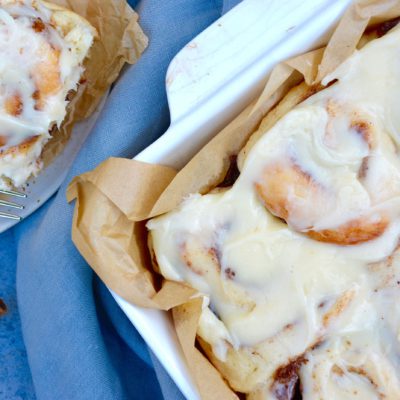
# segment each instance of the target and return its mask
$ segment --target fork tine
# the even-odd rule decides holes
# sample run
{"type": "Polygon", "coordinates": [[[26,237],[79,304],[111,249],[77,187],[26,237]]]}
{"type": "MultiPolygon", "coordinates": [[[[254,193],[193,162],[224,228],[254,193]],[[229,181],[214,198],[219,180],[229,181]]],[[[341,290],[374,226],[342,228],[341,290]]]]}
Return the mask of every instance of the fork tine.
{"type": "Polygon", "coordinates": [[[0,189],[0,193],[3,194],[10,196],[12,196],[22,198],[26,198],[27,196],[26,194],[10,190],[6,190],[0,189]]]}
{"type": "MultiPolygon", "coordinates": [[[[27,196],[26,194],[11,190],[8,190],[0,189],[0,194],[21,198],[26,198],[27,196]]],[[[25,207],[16,203],[0,199],[0,206],[22,210],[25,207]]],[[[0,212],[0,218],[4,218],[19,221],[23,218],[17,215],[6,212],[0,212]]]]}
{"type": "Polygon", "coordinates": [[[0,206],[3,206],[11,208],[20,209],[20,210],[24,209],[24,206],[11,202],[3,200],[0,200],[0,206]]]}
{"type": "Polygon", "coordinates": [[[22,220],[22,217],[12,214],[1,212],[0,213],[0,218],[12,219],[13,220],[18,220],[18,221],[22,220]]]}

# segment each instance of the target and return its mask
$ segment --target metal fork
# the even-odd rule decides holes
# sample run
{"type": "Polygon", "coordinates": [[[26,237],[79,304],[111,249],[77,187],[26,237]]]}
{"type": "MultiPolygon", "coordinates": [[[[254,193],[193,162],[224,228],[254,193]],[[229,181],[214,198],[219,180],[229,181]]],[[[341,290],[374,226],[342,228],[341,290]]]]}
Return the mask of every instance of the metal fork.
{"type": "MultiPolygon", "coordinates": [[[[1,206],[5,207],[20,210],[24,209],[24,206],[16,203],[0,199],[0,208],[1,206]]],[[[0,189],[0,194],[2,194],[8,196],[19,198],[26,198],[27,196],[28,195],[22,193],[10,190],[4,190],[0,189]]],[[[15,214],[0,211],[0,218],[3,218],[15,220],[20,220],[23,218],[15,214]]]]}

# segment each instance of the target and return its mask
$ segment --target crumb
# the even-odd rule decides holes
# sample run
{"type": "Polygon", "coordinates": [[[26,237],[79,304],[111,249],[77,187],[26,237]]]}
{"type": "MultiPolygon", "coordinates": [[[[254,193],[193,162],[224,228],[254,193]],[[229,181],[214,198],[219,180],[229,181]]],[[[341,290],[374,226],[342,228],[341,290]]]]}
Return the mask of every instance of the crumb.
{"type": "Polygon", "coordinates": [[[8,309],[6,304],[0,297],[0,317],[4,315],[8,312],[8,309]]]}
{"type": "Polygon", "coordinates": [[[225,269],[225,274],[227,278],[231,280],[234,279],[234,278],[236,274],[234,270],[228,267],[229,268],[225,269]]]}
{"type": "Polygon", "coordinates": [[[33,21],[32,27],[34,31],[39,33],[44,31],[46,27],[42,20],[39,18],[38,18],[33,21]]]}

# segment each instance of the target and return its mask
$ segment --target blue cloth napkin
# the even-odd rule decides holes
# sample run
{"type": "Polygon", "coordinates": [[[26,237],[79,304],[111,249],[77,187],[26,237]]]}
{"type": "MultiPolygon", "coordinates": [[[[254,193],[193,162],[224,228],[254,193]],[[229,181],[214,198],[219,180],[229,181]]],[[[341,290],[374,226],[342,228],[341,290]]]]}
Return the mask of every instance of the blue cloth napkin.
{"type": "Polygon", "coordinates": [[[167,66],[175,53],[239,0],[143,0],[130,2],[140,14],[140,23],[150,40],[150,46],[136,65],[127,68],[113,89],[106,106],[92,133],[82,149],[59,192],[43,207],[16,227],[0,236],[0,296],[8,304],[9,312],[0,319],[0,399],[7,399],[159,399],[181,399],[181,394],[146,346],[137,332],[116,304],[106,288],[93,273],[71,242],[70,235],[73,206],[66,204],[65,190],[72,177],[91,169],[110,156],[132,157],[160,136],[168,128],[169,116],[164,84],[167,66]],[[26,352],[21,338],[18,309],[26,352]],[[15,298],[15,273],[18,310],[15,298]]]}

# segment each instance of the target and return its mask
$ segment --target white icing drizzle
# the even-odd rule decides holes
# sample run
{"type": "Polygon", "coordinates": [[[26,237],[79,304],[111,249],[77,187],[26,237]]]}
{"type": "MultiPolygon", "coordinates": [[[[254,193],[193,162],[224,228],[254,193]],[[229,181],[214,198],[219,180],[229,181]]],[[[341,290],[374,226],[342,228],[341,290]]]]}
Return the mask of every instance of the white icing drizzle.
{"type": "Polygon", "coordinates": [[[161,272],[168,279],[187,282],[210,298],[210,310],[203,311],[198,332],[212,347],[217,358],[225,360],[229,349],[255,348],[264,361],[263,374],[256,377],[252,390],[257,390],[264,384],[265,399],[277,399],[277,393],[273,391],[274,372],[301,355],[307,360],[299,366],[304,400],[364,399],[400,399],[400,257],[397,249],[400,235],[400,162],[398,154],[400,143],[400,30],[396,29],[383,37],[373,41],[354,54],[325,80],[324,84],[336,79],[336,83],[312,96],[292,110],[258,141],[249,153],[241,174],[231,189],[221,193],[189,196],[177,210],[149,221],[147,226],[151,233],[155,252],[161,272]],[[315,184],[316,191],[308,191],[301,197],[295,192],[288,195],[289,201],[299,206],[288,224],[274,217],[265,207],[254,185],[262,179],[266,167],[280,163],[292,167],[293,159],[315,184]],[[344,246],[315,240],[307,235],[308,229],[333,229],[355,219],[373,218],[381,214],[388,218],[390,224],[376,237],[362,243],[344,246]],[[353,124],[354,120],[368,121],[369,140],[353,124]],[[368,170],[359,173],[367,156],[368,170]]]}
{"type": "MultiPolygon", "coordinates": [[[[12,180],[16,186],[21,185],[32,173],[36,173],[40,164],[37,160],[41,153],[37,149],[42,147],[50,137],[49,130],[53,124],[60,125],[66,115],[67,95],[70,90],[76,90],[83,71],[82,63],[93,41],[93,31],[83,24],[78,24],[65,35],[61,28],[52,19],[52,12],[40,2],[33,0],[0,0],[0,152],[0,176],[6,177],[12,180]],[[25,164],[23,155],[17,149],[11,154],[4,155],[8,150],[36,136],[40,137],[35,150],[28,152],[25,164]],[[37,100],[38,91],[43,88],[40,107],[37,100]],[[9,112],[10,102],[11,107],[17,103],[15,112],[9,112]]],[[[6,184],[0,178],[0,187],[6,184]]]]}

